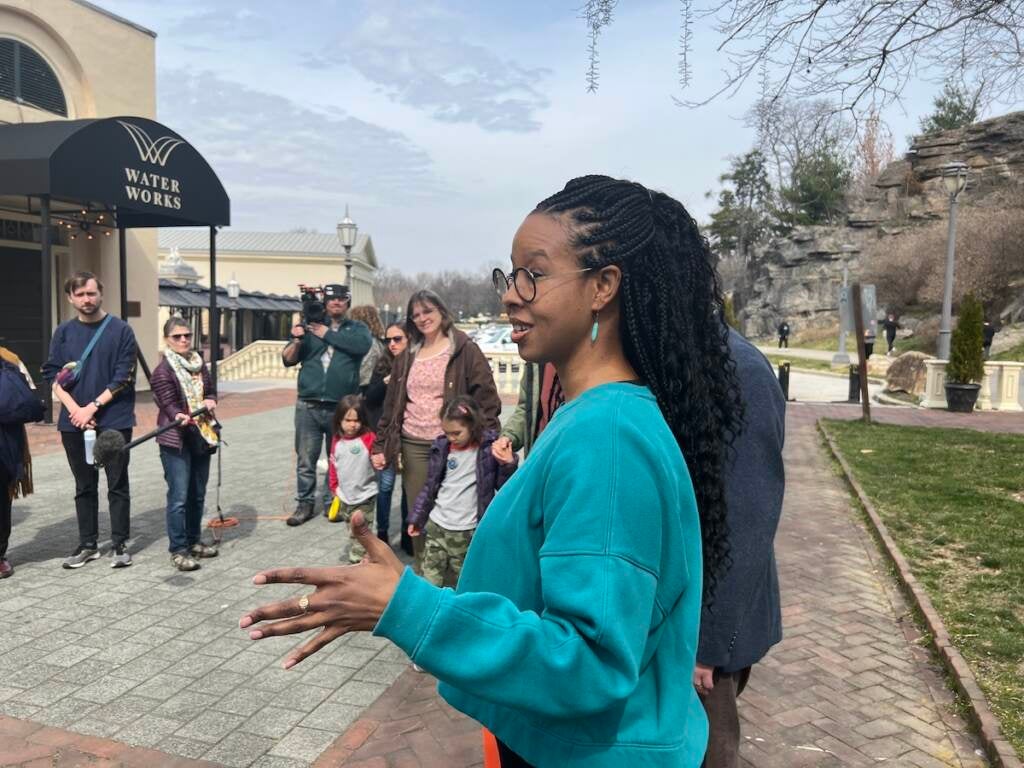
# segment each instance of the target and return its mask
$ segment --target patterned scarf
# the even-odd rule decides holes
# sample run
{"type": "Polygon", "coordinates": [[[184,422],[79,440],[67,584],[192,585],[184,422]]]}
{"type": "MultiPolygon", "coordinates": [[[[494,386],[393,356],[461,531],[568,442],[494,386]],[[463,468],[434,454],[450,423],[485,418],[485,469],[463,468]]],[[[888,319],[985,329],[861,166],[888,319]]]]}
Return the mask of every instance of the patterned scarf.
{"type": "MultiPolygon", "coordinates": [[[[173,371],[186,398],[187,409],[190,413],[202,407],[205,394],[202,373],[204,363],[201,356],[193,350],[187,358],[167,348],[164,353],[165,358],[173,371]]],[[[195,418],[196,425],[205,441],[210,445],[217,445],[219,441],[218,436],[214,428],[215,420],[208,414],[204,414],[195,418]]]]}

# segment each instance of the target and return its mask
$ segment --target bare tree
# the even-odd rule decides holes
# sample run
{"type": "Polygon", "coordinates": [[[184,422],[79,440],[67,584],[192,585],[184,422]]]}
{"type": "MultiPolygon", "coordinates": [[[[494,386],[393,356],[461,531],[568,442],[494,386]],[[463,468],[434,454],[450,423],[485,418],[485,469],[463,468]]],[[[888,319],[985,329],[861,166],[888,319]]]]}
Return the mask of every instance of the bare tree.
{"type": "MultiPolygon", "coordinates": [[[[1024,91],[1024,40],[1024,2],[1020,0],[788,0],[710,0],[698,7],[689,0],[680,0],[681,26],[687,31],[692,18],[704,18],[722,35],[718,50],[729,60],[723,81],[710,90],[710,95],[676,100],[680,105],[703,105],[719,97],[735,95],[748,81],[760,82],[761,98],[772,102],[785,98],[827,98],[841,108],[862,116],[898,100],[909,83],[930,72],[937,81],[983,82],[988,97],[1011,101],[1019,99],[1024,91]]],[[[587,10],[608,10],[606,15],[587,14],[588,21],[597,19],[597,31],[611,23],[610,2],[587,2],[587,10]]],[[[588,89],[597,89],[595,26],[591,24],[591,70],[588,74],[588,89]]],[[[680,66],[685,68],[690,56],[691,36],[680,34],[680,66]]],[[[690,78],[680,78],[685,87],[690,78]]]]}
{"type": "Polygon", "coordinates": [[[892,162],[895,156],[891,131],[881,119],[877,111],[872,111],[861,125],[854,157],[854,173],[853,192],[861,197],[865,195],[886,165],[892,162]]]}

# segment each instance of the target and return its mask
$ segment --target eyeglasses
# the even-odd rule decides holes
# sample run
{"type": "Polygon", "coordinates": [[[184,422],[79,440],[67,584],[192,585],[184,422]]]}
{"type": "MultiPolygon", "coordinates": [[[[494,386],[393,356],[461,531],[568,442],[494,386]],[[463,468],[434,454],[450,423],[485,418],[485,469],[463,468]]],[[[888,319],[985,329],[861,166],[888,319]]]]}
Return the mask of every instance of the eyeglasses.
{"type": "Polygon", "coordinates": [[[405,340],[405,336],[395,336],[391,337],[385,337],[386,342],[390,344],[396,344],[401,342],[405,340]]]}
{"type": "Polygon", "coordinates": [[[529,303],[535,300],[537,291],[537,282],[557,276],[579,274],[591,271],[594,267],[547,275],[538,275],[523,267],[512,270],[511,274],[507,275],[499,268],[495,268],[492,273],[493,285],[500,298],[504,296],[508,289],[514,285],[516,292],[525,303],[529,303]]]}
{"type": "Polygon", "coordinates": [[[176,341],[183,340],[191,339],[193,334],[191,333],[183,333],[179,334],[171,334],[169,338],[176,341]]]}

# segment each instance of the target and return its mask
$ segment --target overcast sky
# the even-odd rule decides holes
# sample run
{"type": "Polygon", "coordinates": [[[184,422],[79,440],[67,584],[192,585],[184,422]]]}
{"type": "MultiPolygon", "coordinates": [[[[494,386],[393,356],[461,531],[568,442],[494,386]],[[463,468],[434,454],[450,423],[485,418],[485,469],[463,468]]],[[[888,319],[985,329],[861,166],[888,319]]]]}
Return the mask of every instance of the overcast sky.
{"type": "MultiPolygon", "coordinates": [[[[601,87],[595,95],[585,92],[586,33],[577,11],[581,0],[305,0],[301,3],[228,0],[97,0],[103,7],[157,32],[158,119],[183,135],[211,162],[231,197],[234,229],[280,231],[301,227],[332,233],[347,203],[362,232],[371,234],[381,263],[407,270],[472,269],[507,260],[512,235],[526,212],[577,174],[600,173],[628,177],[676,196],[703,222],[713,206],[705,197],[732,156],[750,149],[753,136],[740,120],[756,93],[693,111],[675,106],[671,96],[683,96],[676,81],[679,0],[620,0],[614,24],[601,37],[601,87]]],[[[900,153],[939,86],[924,82],[907,95],[904,106],[884,113],[900,153]]],[[[696,83],[706,91],[718,83],[724,61],[714,53],[719,39],[709,27],[695,28],[696,83]]]]}

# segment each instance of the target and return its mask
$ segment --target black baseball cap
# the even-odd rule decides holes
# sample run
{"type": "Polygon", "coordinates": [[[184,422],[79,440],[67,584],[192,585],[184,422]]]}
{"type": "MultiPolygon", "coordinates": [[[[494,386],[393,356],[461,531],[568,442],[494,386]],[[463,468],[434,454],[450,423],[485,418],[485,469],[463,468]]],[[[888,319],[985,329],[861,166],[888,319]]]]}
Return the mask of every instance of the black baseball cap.
{"type": "Polygon", "coordinates": [[[326,284],[323,289],[324,302],[333,299],[351,300],[351,294],[348,286],[341,284],[326,284]]]}

